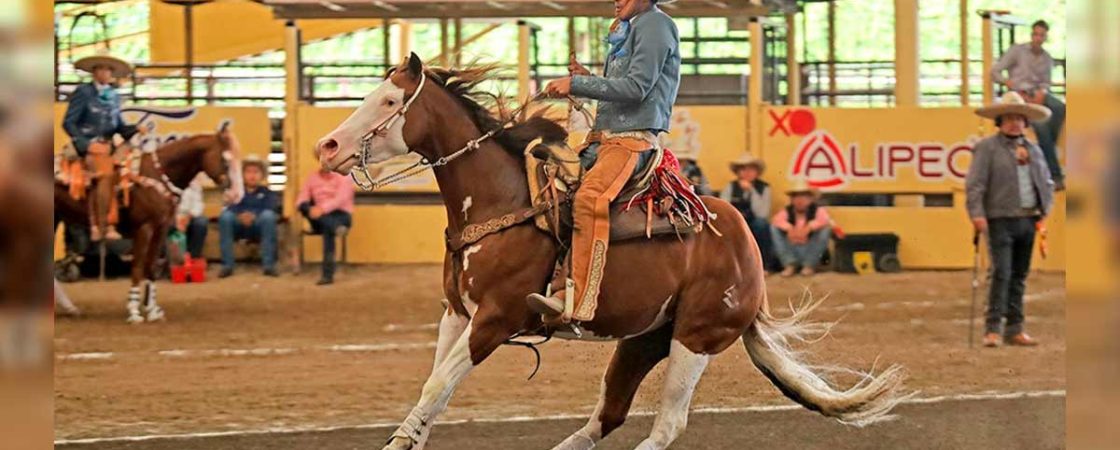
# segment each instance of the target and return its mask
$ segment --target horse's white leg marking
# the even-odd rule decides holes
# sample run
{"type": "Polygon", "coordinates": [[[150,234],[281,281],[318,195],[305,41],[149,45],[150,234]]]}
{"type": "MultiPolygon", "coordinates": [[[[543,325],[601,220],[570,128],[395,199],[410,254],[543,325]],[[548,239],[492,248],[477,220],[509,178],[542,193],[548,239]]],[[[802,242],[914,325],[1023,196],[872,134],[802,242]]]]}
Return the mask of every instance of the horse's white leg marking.
{"type": "Polygon", "coordinates": [[[442,314],[438,329],[438,336],[434,361],[433,372],[437,369],[439,365],[445,358],[451,347],[464,331],[468,322],[467,318],[456,314],[450,306],[446,306],[446,312],[442,314]]]}
{"type": "Polygon", "coordinates": [[[126,321],[129,323],[140,323],[144,321],[143,317],[140,313],[141,297],[141,285],[135,285],[130,287],[127,305],[127,309],[129,316],[126,321]]]}
{"type": "Polygon", "coordinates": [[[464,200],[462,205],[462,209],[463,217],[465,222],[469,222],[468,210],[470,209],[473,203],[471,196],[467,196],[464,200]]]}
{"type": "Polygon", "coordinates": [[[605,378],[602,384],[599,400],[595,409],[586,425],[553,448],[553,450],[590,450],[594,448],[598,441],[602,439],[602,425],[600,418],[604,407],[606,390],[605,378]]]}
{"type": "Polygon", "coordinates": [[[418,450],[423,448],[433,423],[436,418],[446,407],[454,390],[473,367],[469,345],[471,332],[469,320],[466,329],[453,344],[442,362],[437,365],[423,387],[421,397],[417,404],[394,433],[392,438],[383,450],[418,450]]]}
{"type": "Polygon", "coordinates": [[[463,253],[463,271],[466,272],[469,268],[469,256],[480,251],[483,245],[479,244],[468,247],[463,253]]]}
{"type": "Polygon", "coordinates": [[[637,446],[635,450],[659,450],[666,449],[683,431],[687,425],[690,402],[697,384],[712,356],[694,353],[674,338],[671,344],[668,367],[665,376],[665,383],[662,394],[660,409],[649,437],[637,446]]]}
{"type": "Polygon", "coordinates": [[[147,315],[146,320],[150,322],[161,320],[165,317],[164,311],[162,309],[157,303],[157,290],[155,280],[147,280],[147,295],[144,304],[147,315]]]}

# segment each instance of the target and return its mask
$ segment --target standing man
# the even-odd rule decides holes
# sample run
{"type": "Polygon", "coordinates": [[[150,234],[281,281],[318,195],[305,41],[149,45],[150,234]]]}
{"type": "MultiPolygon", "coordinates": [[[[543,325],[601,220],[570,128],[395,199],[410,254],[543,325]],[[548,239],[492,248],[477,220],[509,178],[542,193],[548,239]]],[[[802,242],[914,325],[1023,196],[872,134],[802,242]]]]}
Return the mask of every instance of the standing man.
{"type": "Polygon", "coordinates": [[[277,194],[271,191],[264,182],[266,167],[263,160],[253,154],[242,161],[245,194],[240,203],[225,206],[219,217],[220,244],[222,267],[218,277],[223,278],[232,275],[234,268],[234,239],[244,239],[259,240],[261,247],[261,256],[264,275],[274,277],[279,275],[276,268],[277,250],[277,230],[279,202],[277,194]]]}
{"type": "Polygon", "coordinates": [[[121,101],[116,89],[115,79],[129,75],[133,69],[127,62],[109,55],[97,55],[80,59],[74,64],[75,68],[90,73],[93,80],[80,85],[70,96],[62,127],[72,140],[73,145],[80,158],[86,159],[88,167],[92,169],[94,186],[91,201],[91,217],[90,240],[99,241],[103,238],[117,241],[122,238],[115,226],[118,220],[116,200],[113,196],[113,137],[118,134],[126,141],[136,134],[138,128],[124,123],[121,113],[121,101]]]}
{"type": "Polygon", "coordinates": [[[572,58],[569,67],[571,76],[551,81],[544,90],[552,97],[566,97],[570,95],[598,100],[598,114],[580,157],[593,163],[575,195],[573,210],[574,230],[570,259],[572,282],[552,283],[558,287],[551,298],[532,293],[528,299],[530,308],[544,315],[546,319],[560,317],[564,320],[588,321],[594,317],[609,244],[609,205],[618,195],[641,161],[647,160],[659,144],[657,135],[669,129],[672,106],[676,99],[680,78],[679,32],[672,19],[656,6],[664,0],[614,0],[615,20],[606,39],[609,47],[604,76],[595,76],[572,58]],[[574,286],[572,301],[567,302],[568,286],[574,286]]]}
{"type": "Polygon", "coordinates": [[[1018,92],[1028,102],[1045,106],[1052,112],[1047,119],[1032,120],[1031,125],[1034,129],[1051,175],[1057,190],[1064,190],[1064,174],[1059,161],[1057,150],[1057,141],[1065,121],[1066,105],[1058,98],[1051,93],[1051,83],[1054,60],[1042,46],[1047,40],[1049,25],[1043,20],[1038,20],[1032,25],[1031,42],[1012,46],[1008,50],[993,67],[991,74],[993,80],[1006,86],[1010,90],[1018,92]],[[1002,75],[1006,71],[1009,76],[1002,75]]]}
{"type": "Polygon", "coordinates": [[[351,225],[354,205],[354,187],[350,178],[323,167],[311,175],[302,187],[297,199],[298,208],[302,215],[308,219],[314,233],[323,235],[322,275],[317,285],[332,285],[335,271],[335,237],[346,234],[351,225]]]}
{"type": "Polygon", "coordinates": [[[987,347],[999,346],[1002,331],[1003,341],[1009,345],[1034,346],[1038,343],[1024,332],[1023,298],[1030,266],[1037,224],[1050,212],[1053,202],[1053,184],[1050,171],[1039,147],[1025,139],[1023,133],[1029,121],[1043,121],[1051,114],[1045,107],[1025,102],[1018,93],[1013,91],[1005,94],[999,103],[978,109],[977,115],[994,120],[999,132],[975,144],[971,165],[966,178],[967,206],[970,218],[977,233],[987,233],[992,267],[991,282],[983,343],[987,347]]]}

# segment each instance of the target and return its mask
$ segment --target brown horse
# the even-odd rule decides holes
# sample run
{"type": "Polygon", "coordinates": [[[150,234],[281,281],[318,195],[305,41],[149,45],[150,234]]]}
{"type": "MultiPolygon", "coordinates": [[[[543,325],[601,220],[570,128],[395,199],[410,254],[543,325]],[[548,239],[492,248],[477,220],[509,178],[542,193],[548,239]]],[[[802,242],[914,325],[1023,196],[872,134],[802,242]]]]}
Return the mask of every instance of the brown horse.
{"type": "MultiPolygon", "coordinates": [[[[133,239],[131,273],[131,285],[127,306],[129,324],[164,319],[164,312],[156,302],[155,263],[164,248],[167,235],[173,223],[178,203],[178,193],[187,187],[198,173],[204,172],[223,189],[226,200],[237,203],[244,194],[237,139],[226,124],[217,133],[177,139],[160,147],[153,152],[138,153],[138,176],[128,193],[131,200],[127,210],[122,210],[121,219],[125,235],[133,239]],[[141,305],[142,281],[146,282],[143,304],[146,315],[142,316],[140,310],[141,305]]],[[[69,226],[89,226],[89,192],[79,201],[71,197],[65,184],[55,181],[55,214],[69,226]]]]}
{"type": "MultiPolygon", "coordinates": [[[[843,422],[860,425],[885,419],[900,397],[901,370],[894,366],[878,376],[867,375],[849,390],[835,387],[790,350],[790,341],[821,329],[801,322],[812,305],[782,320],[768,314],[763,268],[758,249],[743,219],[730,204],[707,196],[702,200],[717,215],[712,224],[723,234],[704,232],[679,239],[674,236],[624,241],[611,245],[595,320],[577,324],[578,333],[563,333],[542,328],[541,318],[527,309],[526,294],[544,291],[559,252],[553,238],[525,221],[495,232],[460,251],[448,251],[445,256],[444,285],[448,305],[441,319],[433,372],[424,385],[419,402],[391,437],[385,449],[416,449],[424,446],[436,416],[445,409],[455,388],[469,372],[511,337],[537,333],[570,338],[619,340],[604,379],[600,400],[587,425],[558,445],[557,449],[588,449],[623,423],[640,382],[659,361],[669,358],[660,410],[651,433],[638,449],[665,449],[685,428],[693,390],[711,358],[742,338],[753,363],[788,397],[807,408],[843,422]]],[[[479,141],[485,133],[500,128],[505,118],[495,118],[480,104],[476,86],[486,79],[487,70],[425,69],[415,54],[407,62],[389,73],[387,81],[369,95],[353,115],[317,144],[321,164],[342,173],[414,151],[435,164],[434,171],[447,211],[448,237],[458,236],[469,226],[531,208],[522,150],[531,139],[563,140],[567,133],[556,124],[536,116],[479,141]]]]}

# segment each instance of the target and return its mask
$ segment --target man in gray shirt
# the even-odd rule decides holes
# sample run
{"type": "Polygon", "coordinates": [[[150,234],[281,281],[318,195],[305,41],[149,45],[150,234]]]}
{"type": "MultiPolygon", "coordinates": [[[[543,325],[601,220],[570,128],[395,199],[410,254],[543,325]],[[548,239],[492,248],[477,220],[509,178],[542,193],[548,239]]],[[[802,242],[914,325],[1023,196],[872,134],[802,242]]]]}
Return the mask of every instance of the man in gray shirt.
{"type": "Polygon", "coordinates": [[[976,110],[977,115],[995,120],[999,132],[974,145],[973,156],[966,179],[967,210],[977,233],[987,233],[992,270],[984,340],[984,346],[994,347],[999,345],[1002,330],[1003,341],[1009,345],[1032,346],[1038,343],[1023,331],[1024,318],[1023,299],[1026,278],[1029,273],[1037,225],[1051,210],[1053,203],[1053,183],[1048,166],[1039,147],[1026,140],[1023,133],[1028,121],[1044,120],[1051,114],[1045,107],[1025,102],[1019,94],[1013,91],[1005,94],[999,103],[976,110]]]}
{"type": "Polygon", "coordinates": [[[1052,113],[1048,120],[1033,121],[1031,125],[1034,129],[1051,174],[1059,190],[1064,189],[1064,175],[1059,162],[1056,144],[1065,120],[1066,105],[1058,98],[1051,93],[1051,74],[1054,64],[1053,57],[1041,46],[1046,42],[1049,29],[1048,23],[1040,19],[1032,25],[1031,42],[1012,46],[1007,51],[991,69],[991,75],[993,80],[1006,86],[1011,90],[1016,91],[1029,102],[1046,106],[1052,113]],[[1006,70],[1008,76],[1003,75],[1006,70]]]}

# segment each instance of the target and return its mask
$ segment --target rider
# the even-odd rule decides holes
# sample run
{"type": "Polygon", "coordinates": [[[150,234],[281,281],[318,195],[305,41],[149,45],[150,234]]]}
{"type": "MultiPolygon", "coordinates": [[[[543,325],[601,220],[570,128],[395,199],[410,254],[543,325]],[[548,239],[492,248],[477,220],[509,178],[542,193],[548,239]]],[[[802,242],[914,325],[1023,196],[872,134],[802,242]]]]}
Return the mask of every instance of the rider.
{"type": "Polygon", "coordinates": [[[126,61],[104,54],[79,59],[75,64],[75,68],[92,74],[92,81],[79,85],[71,95],[62,125],[66,133],[71,137],[74,148],[80,157],[85,159],[94,173],[94,192],[91,204],[91,220],[90,237],[94,242],[105,238],[111,240],[122,239],[115,227],[117,220],[116,202],[113,196],[113,187],[111,179],[113,167],[113,136],[118,134],[127,142],[137,131],[137,127],[124,123],[121,114],[121,102],[114,83],[115,79],[131,74],[132,68],[126,61]]]}
{"type": "Polygon", "coordinates": [[[609,205],[619,194],[641,160],[647,160],[657,145],[657,134],[668,131],[672,106],[677,96],[681,60],[678,29],[672,19],[656,6],[668,0],[614,0],[616,18],[606,39],[610,49],[606,60],[604,76],[595,76],[572,58],[569,68],[571,76],[551,81],[546,88],[546,93],[553,97],[577,96],[598,100],[598,114],[580,157],[594,164],[585,175],[573,201],[574,229],[571,256],[571,270],[574,281],[573,304],[566,304],[566,289],[560,288],[550,298],[536,293],[528,297],[529,306],[549,319],[562,315],[564,320],[591,321],[596,308],[610,236],[609,205]]]}

